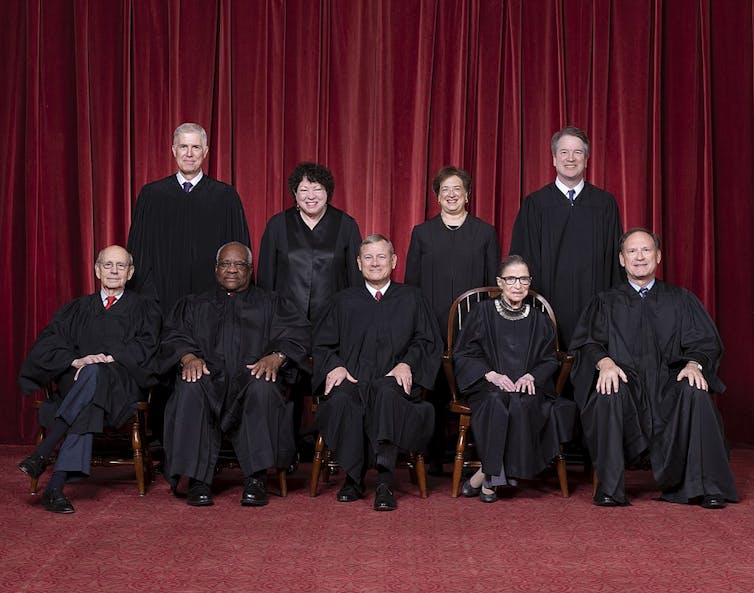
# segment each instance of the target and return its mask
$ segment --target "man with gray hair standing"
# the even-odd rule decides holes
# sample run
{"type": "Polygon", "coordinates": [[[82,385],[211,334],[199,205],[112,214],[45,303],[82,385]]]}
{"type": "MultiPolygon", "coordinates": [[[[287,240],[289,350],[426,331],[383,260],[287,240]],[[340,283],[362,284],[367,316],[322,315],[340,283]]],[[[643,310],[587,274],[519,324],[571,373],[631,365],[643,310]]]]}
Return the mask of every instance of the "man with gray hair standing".
{"type": "Polygon", "coordinates": [[[194,123],[183,123],[174,130],[172,152],[178,167],[178,172],[165,178],[145,185],[140,191],[132,218],[128,241],[128,250],[134,255],[136,272],[130,285],[139,292],[158,299],[163,315],[167,315],[179,298],[188,294],[196,294],[212,289],[215,284],[213,256],[220,246],[230,241],[237,241],[249,246],[249,234],[242,203],[235,189],[204,174],[201,166],[209,151],[205,129],[194,123]]]}

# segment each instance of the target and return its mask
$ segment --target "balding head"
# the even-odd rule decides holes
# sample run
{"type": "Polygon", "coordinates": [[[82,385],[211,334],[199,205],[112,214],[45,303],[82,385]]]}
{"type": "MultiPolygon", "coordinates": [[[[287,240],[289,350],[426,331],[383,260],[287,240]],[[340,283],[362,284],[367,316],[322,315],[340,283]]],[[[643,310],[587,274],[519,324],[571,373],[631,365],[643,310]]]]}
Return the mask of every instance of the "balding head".
{"type": "Polygon", "coordinates": [[[132,276],[134,272],[133,259],[130,253],[125,249],[118,245],[111,245],[101,250],[98,255],[95,264],[95,271],[96,277],[100,280],[101,288],[109,295],[116,295],[123,291],[127,282],[132,276]]]}

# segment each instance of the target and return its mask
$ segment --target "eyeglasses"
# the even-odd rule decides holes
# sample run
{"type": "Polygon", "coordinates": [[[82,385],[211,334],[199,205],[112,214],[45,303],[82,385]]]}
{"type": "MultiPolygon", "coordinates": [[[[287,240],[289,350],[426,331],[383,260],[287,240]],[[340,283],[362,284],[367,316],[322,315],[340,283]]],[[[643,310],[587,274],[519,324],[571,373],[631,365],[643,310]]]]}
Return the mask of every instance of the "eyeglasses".
{"type": "Polygon", "coordinates": [[[114,267],[119,271],[124,271],[132,265],[124,262],[115,262],[109,261],[107,262],[97,262],[99,266],[106,270],[110,270],[114,267]]]}
{"type": "Polygon", "coordinates": [[[505,284],[510,286],[514,285],[517,281],[523,286],[527,286],[531,284],[532,280],[532,276],[524,276],[520,277],[512,276],[501,277],[505,284]]]}
{"type": "Polygon", "coordinates": [[[247,262],[243,261],[229,261],[225,260],[217,263],[217,267],[224,270],[228,269],[232,266],[239,270],[247,270],[251,268],[251,264],[247,262]]]}

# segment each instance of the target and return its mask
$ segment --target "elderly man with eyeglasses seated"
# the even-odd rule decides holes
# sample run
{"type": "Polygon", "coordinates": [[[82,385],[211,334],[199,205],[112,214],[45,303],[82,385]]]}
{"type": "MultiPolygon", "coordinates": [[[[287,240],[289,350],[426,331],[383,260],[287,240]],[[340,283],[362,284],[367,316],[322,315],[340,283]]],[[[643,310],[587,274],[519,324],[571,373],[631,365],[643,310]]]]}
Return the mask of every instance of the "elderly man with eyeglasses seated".
{"type": "Polygon", "coordinates": [[[48,511],[58,513],[73,513],[74,508],[62,491],[68,478],[89,475],[92,449],[93,433],[102,431],[105,425],[118,427],[134,414],[134,406],[144,395],[144,390],[156,382],[150,366],[157,351],[161,317],[157,303],[124,288],[134,271],[132,256],[124,248],[114,245],[101,250],[95,264],[95,273],[100,282],[100,289],[93,294],[75,299],[58,310],[49,324],[41,333],[20,369],[19,384],[24,392],[28,393],[54,382],[57,388],[52,399],[44,402],[40,410],[40,423],[47,428],[46,437],[29,457],[19,463],[19,468],[34,479],[40,477],[48,464],[54,448],[62,440],[51,478],[42,495],[42,506],[48,511]]]}
{"type": "Polygon", "coordinates": [[[276,294],[252,285],[253,260],[250,249],[241,243],[231,242],[221,247],[217,253],[215,271],[217,285],[214,291],[184,297],[178,301],[167,319],[159,357],[161,371],[176,368],[175,388],[166,406],[164,435],[166,456],[164,473],[174,492],[182,475],[190,480],[186,503],[192,506],[213,505],[211,486],[223,434],[230,438],[245,478],[245,486],[241,500],[243,506],[262,506],[267,504],[266,469],[289,467],[295,454],[291,403],[285,400],[283,382],[291,379],[297,368],[305,368],[310,347],[310,324],[294,304],[276,294]]]}
{"type": "Polygon", "coordinates": [[[624,466],[648,460],[665,502],[699,504],[708,509],[719,509],[738,499],[720,417],[709,394],[710,390],[720,393],[726,388],[717,375],[723,347],[715,325],[698,299],[689,291],[663,282],[655,276],[661,257],[659,236],[646,229],[634,227],[620,238],[619,259],[626,272],[628,281],[595,297],[583,313],[576,327],[571,344],[576,356],[572,374],[575,398],[581,410],[582,424],[598,481],[594,504],[598,506],[622,506],[628,504],[624,484],[624,466]]]}

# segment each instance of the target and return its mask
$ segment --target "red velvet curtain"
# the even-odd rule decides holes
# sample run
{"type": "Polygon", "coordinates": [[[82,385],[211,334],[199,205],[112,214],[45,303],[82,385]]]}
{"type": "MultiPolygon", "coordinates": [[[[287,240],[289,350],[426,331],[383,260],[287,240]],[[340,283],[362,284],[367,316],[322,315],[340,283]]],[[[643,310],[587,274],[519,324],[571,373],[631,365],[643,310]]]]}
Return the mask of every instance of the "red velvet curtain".
{"type": "Polygon", "coordinates": [[[4,0],[0,13],[6,26],[0,41],[0,73],[7,89],[0,98],[0,132],[6,143],[0,174],[5,189],[0,206],[0,231],[3,237],[0,351],[6,364],[0,394],[5,416],[0,426],[0,442],[29,442],[35,424],[32,411],[15,386],[15,372],[34,338],[61,304],[94,288],[92,269],[95,252],[107,243],[125,243],[133,204],[140,186],[176,170],[170,151],[172,129],[182,121],[197,121],[208,129],[210,148],[208,174],[237,186],[246,209],[255,249],[269,216],[292,203],[285,189],[285,176],[299,160],[314,159],[329,165],[337,179],[333,203],[356,217],[363,233],[382,232],[392,238],[402,261],[413,226],[439,211],[429,183],[444,164],[457,164],[473,174],[472,211],[496,226],[505,250],[522,196],[554,179],[548,138],[565,123],[585,128],[593,140],[587,178],[617,195],[625,227],[644,225],[661,232],[664,242],[663,277],[694,290],[715,317],[728,348],[722,371],[729,390],[720,402],[731,440],[750,442],[754,411],[746,369],[754,368],[752,264],[754,121],[752,0],[362,0],[4,0]]]}

